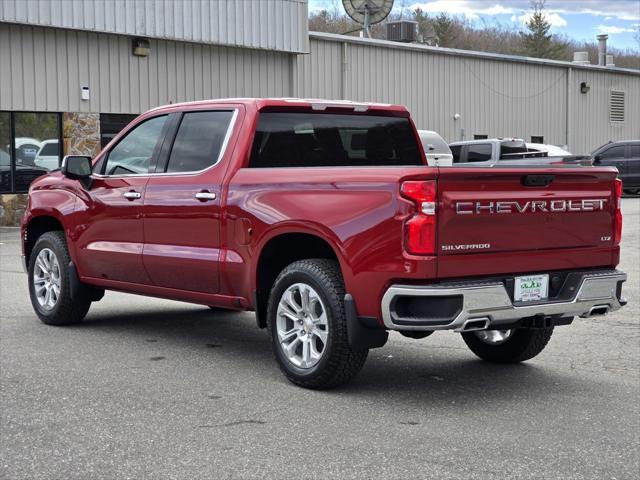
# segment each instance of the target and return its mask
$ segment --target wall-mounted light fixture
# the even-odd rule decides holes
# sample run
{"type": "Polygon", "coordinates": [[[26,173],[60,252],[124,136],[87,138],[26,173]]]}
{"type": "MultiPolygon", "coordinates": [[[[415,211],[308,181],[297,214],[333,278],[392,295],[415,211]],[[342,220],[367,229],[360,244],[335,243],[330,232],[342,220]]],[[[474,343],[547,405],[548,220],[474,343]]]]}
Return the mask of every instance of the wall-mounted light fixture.
{"type": "Polygon", "coordinates": [[[141,38],[133,38],[132,41],[132,51],[133,55],[143,57],[148,57],[150,49],[150,44],[149,40],[141,38]]]}
{"type": "Polygon", "coordinates": [[[455,113],[453,116],[453,119],[456,120],[460,119],[461,115],[459,113],[455,113]]]}
{"type": "Polygon", "coordinates": [[[581,82],[580,87],[580,92],[583,94],[585,94],[589,92],[590,88],[590,84],[587,82],[581,82]]]}

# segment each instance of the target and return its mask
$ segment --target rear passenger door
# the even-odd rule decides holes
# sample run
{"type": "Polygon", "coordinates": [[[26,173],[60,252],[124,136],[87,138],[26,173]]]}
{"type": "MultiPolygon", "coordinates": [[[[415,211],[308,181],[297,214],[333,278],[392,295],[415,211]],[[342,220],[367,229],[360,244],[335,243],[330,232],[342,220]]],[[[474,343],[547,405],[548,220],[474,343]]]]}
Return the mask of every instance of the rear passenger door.
{"type": "Polygon", "coordinates": [[[229,144],[232,128],[239,109],[231,107],[220,109],[186,111],[177,114],[176,127],[163,146],[162,153],[155,173],[151,176],[147,185],[143,210],[144,228],[143,263],[154,285],[174,289],[208,293],[217,293],[219,289],[219,265],[221,258],[220,230],[222,215],[222,184],[232,149],[229,144]]]}

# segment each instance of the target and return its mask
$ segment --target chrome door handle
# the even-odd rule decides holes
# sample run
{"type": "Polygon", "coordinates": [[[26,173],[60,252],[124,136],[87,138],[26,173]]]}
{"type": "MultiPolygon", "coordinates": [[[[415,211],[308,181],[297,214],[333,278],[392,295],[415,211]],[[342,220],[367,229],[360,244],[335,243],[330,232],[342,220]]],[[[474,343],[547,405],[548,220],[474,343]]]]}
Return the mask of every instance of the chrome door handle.
{"type": "Polygon", "coordinates": [[[141,198],[141,194],[137,192],[133,191],[128,191],[130,192],[126,192],[123,194],[124,198],[128,199],[129,200],[139,199],[141,198]]]}
{"type": "Polygon", "coordinates": [[[216,194],[211,192],[206,192],[202,191],[204,192],[199,192],[195,194],[195,198],[201,201],[208,201],[215,200],[216,198],[216,194]]]}

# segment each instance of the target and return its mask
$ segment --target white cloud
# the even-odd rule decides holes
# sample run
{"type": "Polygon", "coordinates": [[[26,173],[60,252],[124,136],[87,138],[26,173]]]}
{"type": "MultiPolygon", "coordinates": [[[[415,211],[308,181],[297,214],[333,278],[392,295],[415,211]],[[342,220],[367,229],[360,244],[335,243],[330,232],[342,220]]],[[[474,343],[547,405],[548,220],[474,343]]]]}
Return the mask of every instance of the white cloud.
{"type": "MultiPolygon", "coordinates": [[[[464,15],[471,18],[476,18],[481,15],[522,14],[530,9],[530,0],[445,0],[417,1],[411,4],[410,0],[408,2],[410,10],[419,7],[424,11],[431,13],[445,12],[454,15],[464,15]]],[[[583,14],[600,17],[611,17],[619,20],[632,21],[640,21],[640,2],[635,0],[548,0],[545,10],[549,14],[553,13],[566,15],[583,14]]]]}
{"type": "Polygon", "coordinates": [[[491,16],[509,14],[513,14],[516,10],[510,7],[506,7],[497,2],[482,2],[466,0],[432,0],[434,1],[423,2],[411,4],[408,9],[413,10],[419,8],[428,13],[446,13],[452,15],[462,15],[472,19],[478,18],[479,15],[487,15],[491,16]]]}
{"type": "MultiPolygon", "coordinates": [[[[567,26],[567,21],[561,16],[557,13],[553,13],[545,12],[544,15],[545,19],[550,23],[552,27],[562,28],[567,26]]],[[[518,18],[522,24],[526,24],[531,18],[532,14],[529,12],[516,18],[518,18]]]]}
{"type": "Polygon", "coordinates": [[[628,28],[620,27],[609,25],[599,25],[595,28],[597,29],[598,33],[609,34],[617,34],[631,32],[636,31],[632,28],[628,28]]]}

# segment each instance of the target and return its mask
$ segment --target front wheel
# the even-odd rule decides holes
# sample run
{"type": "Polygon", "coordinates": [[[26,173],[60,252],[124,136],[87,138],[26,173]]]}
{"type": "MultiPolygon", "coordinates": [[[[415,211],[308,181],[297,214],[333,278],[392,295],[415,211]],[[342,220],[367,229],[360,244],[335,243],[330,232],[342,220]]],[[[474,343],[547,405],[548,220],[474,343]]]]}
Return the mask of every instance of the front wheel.
{"type": "Polygon", "coordinates": [[[58,231],[46,232],[37,240],[30,256],[28,274],[31,303],[37,315],[43,323],[50,325],[68,325],[80,322],[87,315],[91,302],[89,296],[78,295],[79,298],[71,298],[71,273],[69,268],[70,260],[65,238],[63,232],[58,231]]]}
{"type": "Polygon", "coordinates": [[[538,355],[546,346],[550,339],[553,332],[553,327],[540,329],[487,330],[462,333],[463,339],[472,352],[484,360],[500,363],[515,363],[528,360],[538,355]]]}
{"type": "Polygon", "coordinates": [[[275,355],[282,371],[292,383],[308,388],[317,389],[331,388],[348,382],[358,373],[366,361],[369,349],[354,349],[348,344],[346,316],[344,305],[344,286],[341,273],[337,262],[324,259],[309,259],[295,262],[286,267],[277,278],[270,295],[267,311],[268,327],[275,355]]]}

